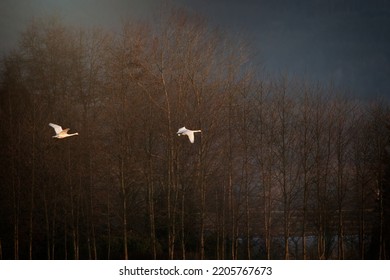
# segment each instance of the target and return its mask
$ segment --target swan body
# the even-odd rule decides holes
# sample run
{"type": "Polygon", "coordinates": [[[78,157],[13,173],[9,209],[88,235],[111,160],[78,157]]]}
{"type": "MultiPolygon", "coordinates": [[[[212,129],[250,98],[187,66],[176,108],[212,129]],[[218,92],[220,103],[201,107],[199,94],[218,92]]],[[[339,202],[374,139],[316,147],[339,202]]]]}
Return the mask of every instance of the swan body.
{"type": "Polygon", "coordinates": [[[49,123],[49,126],[53,127],[55,131],[56,135],[52,136],[54,138],[59,138],[59,139],[68,137],[78,135],[77,131],[76,133],[68,134],[69,128],[64,129],[63,130],[61,126],[57,125],[58,124],[49,123]]]}
{"type": "Polygon", "coordinates": [[[185,135],[187,135],[189,139],[190,142],[193,143],[194,143],[194,133],[199,132],[201,132],[201,130],[192,130],[185,128],[187,127],[184,127],[180,128],[177,132],[178,136],[185,135]]]}

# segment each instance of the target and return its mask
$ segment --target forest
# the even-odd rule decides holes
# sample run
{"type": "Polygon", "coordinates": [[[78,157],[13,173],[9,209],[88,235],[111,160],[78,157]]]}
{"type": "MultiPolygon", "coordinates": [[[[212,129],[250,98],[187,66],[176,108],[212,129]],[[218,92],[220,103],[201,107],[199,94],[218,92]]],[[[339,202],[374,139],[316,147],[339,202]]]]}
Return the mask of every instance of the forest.
{"type": "Polygon", "coordinates": [[[0,189],[0,259],[297,259],[388,259],[390,255],[390,185],[389,108],[385,101],[366,102],[354,99],[348,91],[329,83],[318,83],[281,73],[278,77],[270,77],[265,70],[254,63],[250,43],[232,36],[197,15],[176,8],[160,13],[155,22],[122,22],[120,33],[96,27],[84,28],[66,25],[57,17],[33,19],[20,36],[18,46],[1,59],[0,94],[0,189]],[[80,135],[63,139],[53,139],[54,131],[48,123],[58,124],[80,135]],[[183,126],[199,130],[193,144],[185,137],[178,137],[176,131],[183,126]]]}

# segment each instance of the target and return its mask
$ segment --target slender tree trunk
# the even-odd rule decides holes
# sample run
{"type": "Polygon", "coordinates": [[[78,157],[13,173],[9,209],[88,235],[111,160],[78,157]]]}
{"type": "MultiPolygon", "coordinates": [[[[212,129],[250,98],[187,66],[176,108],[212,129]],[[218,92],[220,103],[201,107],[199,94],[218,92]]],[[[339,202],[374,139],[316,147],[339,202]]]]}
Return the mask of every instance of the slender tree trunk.
{"type": "Polygon", "coordinates": [[[250,217],[251,219],[249,204],[249,194],[250,196],[248,182],[246,182],[245,185],[245,194],[246,192],[245,199],[245,203],[246,223],[246,243],[247,259],[250,260],[251,258],[251,234],[251,228],[250,217]]]}
{"type": "Polygon", "coordinates": [[[182,259],[185,260],[186,258],[186,251],[185,232],[185,191],[183,188],[181,195],[181,243],[182,255],[182,259]]]}
{"type": "Polygon", "coordinates": [[[216,211],[216,258],[217,260],[221,260],[222,259],[221,252],[221,233],[222,229],[221,212],[220,206],[219,202],[218,189],[215,189],[215,193],[216,211]]]}
{"type": "Polygon", "coordinates": [[[29,227],[29,259],[32,260],[33,256],[33,220],[34,204],[34,200],[35,178],[35,112],[36,108],[35,103],[35,98],[33,97],[34,101],[32,111],[33,109],[32,126],[33,124],[32,131],[32,141],[31,146],[32,154],[31,173],[32,171],[31,178],[30,199],[30,206],[29,227]]]}
{"type": "Polygon", "coordinates": [[[206,201],[206,187],[204,182],[203,173],[203,160],[202,147],[200,147],[198,151],[198,173],[197,178],[199,183],[198,184],[200,188],[201,201],[200,218],[200,258],[202,261],[205,257],[205,223],[206,201]]]}
{"type": "MultiPolygon", "coordinates": [[[[344,193],[345,184],[344,179],[344,160],[343,155],[344,151],[343,142],[343,135],[342,135],[344,127],[339,119],[339,124],[337,134],[337,165],[337,193],[338,227],[338,259],[344,259],[344,219],[343,215],[344,193]]],[[[343,118],[340,115],[339,118],[343,118]]]]}
{"type": "Polygon", "coordinates": [[[68,229],[67,231],[68,223],[68,218],[69,217],[65,216],[64,229],[64,259],[67,260],[68,258],[68,229]]]}
{"type": "MultiPolygon", "coordinates": [[[[156,236],[155,207],[154,180],[153,173],[154,175],[153,166],[152,152],[153,146],[153,129],[152,125],[153,115],[153,101],[148,91],[148,100],[149,102],[148,111],[149,118],[147,123],[148,129],[148,135],[149,135],[147,144],[146,149],[146,153],[148,157],[147,166],[148,173],[147,174],[147,198],[149,219],[150,241],[152,252],[153,259],[157,259],[157,243],[156,236]]],[[[140,87],[144,90],[143,86],[140,87]]]]}
{"type": "Polygon", "coordinates": [[[46,247],[47,253],[47,259],[50,260],[51,258],[51,244],[50,239],[51,241],[50,232],[50,226],[49,215],[48,206],[47,195],[47,191],[45,188],[43,191],[43,199],[45,219],[45,223],[46,239],[46,243],[47,249],[46,247]]]}
{"type": "Polygon", "coordinates": [[[14,235],[13,233],[14,241],[14,256],[15,260],[19,260],[19,222],[20,202],[20,180],[18,177],[16,184],[14,181],[13,186],[13,191],[14,211],[14,235]]]}
{"type": "Polygon", "coordinates": [[[379,241],[379,246],[378,250],[379,252],[378,256],[380,260],[385,259],[386,259],[385,254],[386,251],[384,247],[384,237],[383,235],[385,226],[384,223],[384,204],[383,193],[383,189],[381,186],[380,191],[380,198],[379,202],[380,206],[379,207],[380,211],[379,212],[380,218],[380,222],[379,241]]]}
{"type": "Polygon", "coordinates": [[[242,132],[243,150],[244,156],[243,161],[244,159],[243,166],[243,181],[245,196],[245,225],[246,247],[246,251],[247,259],[250,260],[251,258],[251,225],[250,218],[251,220],[249,200],[250,196],[249,177],[249,153],[248,144],[249,146],[248,139],[248,120],[246,104],[245,103],[243,110],[243,122],[242,126],[243,130],[242,132]]]}
{"type": "Polygon", "coordinates": [[[154,197],[154,185],[152,175],[152,161],[150,155],[149,158],[149,164],[148,185],[148,206],[150,231],[150,235],[152,251],[153,259],[157,259],[157,251],[155,222],[155,218],[154,197]]]}
{"type": "Polygon", "coordinates": [[[236,240],[235,231],[235,214],[234,203],[233,192],[232,165],[232,161],[230,158],[229,163],[228,186],[228,200],[229,204],[230,222],[231,227],[230,230],[231,241],[230,245],[231,253],[231,258],[234,260],[236,258],[235,253],[235,238],[236,240]]]}
{"type": "Polygon", "coordinates": [[[153,259],[157,259],[156,235],[155,222],[155,218],[154,197],[154,185],[152,175],[152,161],[150,156],[149,160],[148,189],[148,201],[149,217],[150,231],[151,245],[152,249],[153,259]]]}
{"type": "Polygon", "coordinates": [[[88,149],[88,164],[89,192],[89,216],[89,222],[91,229],[90,228],[91,233],[92,251],[93,259],[98,259],[97,253],[96,238],[95,230],[94,213],[94,207],[93,190],[92,192],[93,184],[93,177],[92,159],[90,151],[90,149],[88,149]]]}
{"type": "Polygon", "coordinates": [[[72,237],[73,253],[73,257],[76,261],[79,257],[78,244],[78,228],[77,230],[78,224],[78,215],[74,199],[75,194],[78,198],[78,195],[74,193],[73,182],[72,183],[71,163],[70,142],[68,142],[68,182],[70,190],[69,193],[70,208],[71,216],[71,229],[72,237]]]}
{"type": "Polygon", "coordinates": [[[232,105],[230,100],[229,108],[228,125],[228,139],[229,137],[228,146],[228,193],[229,211],[230,215],[231,233],[231,257],[234,261],[236,258],[236,229],[235,224],[236,216],[234,203],[233,186],[233,153],[232,130],[232,105]]]}
{"type": "Polygon", "coordinates": [[[18,143],[15,147],[16,151],[16,156],[14,153],[12,162],[13,166],[12,184],[13,188],[13,197],[14,231],[13,235],[14,239],[14,257],[17,261],[19,258],[19,222],[20,216],[19,218],[20,212],[20,187],[21,189],[20,174],[18,177],[18,172],[20,169],[19,165],[21,158],[21,153],[20,148],[21,150],[20,137],[20,122],[18,122],[17,131],[17,139],[18,143]],[[14,162],[16,161],[15,157],[17,157],[17,163],[14,162]]]}
{"type": "Polygon", "coordinates": [[[303,174],[303,202],[302,233],[302,256],[303,260],[307,260],[306,241],[306,232],[308,200],[308,184],[309,186],[308,177],[308,169],[309,147],[309,134],[308,136],[309,130],[309,111],[308,96],[306,91],[304,95],[303,108],[303,113],[302,111],[303,117],[302,121],[303,123],[303,145],[301,153],[302,168],[303,174]]]}
{"type": "Polygon", "coordinates": [[[272,128],[269,132],[270,134],[266,136],[266,129],[264,128],[266,123],[265,112],[264,108],[268,107],[264,104],[263,93],[263,88],[261,84],[258,95],[257,106],[258,111],[257,115],[258,119],[254,126],[259,129],[254,133],[259,137],[255,146],[258,150],[257,159],[257,163],[259,167],[260,178],[261,178],[260,200],[263,223],[263,235],[265,246],[265,253],[266,259],[271,260],[271,189],[271,173],[272,169],[271,158],[272,154],[267,148],[267,147],[271,141],[267,142],[268,137],[272,138],[272,128]]]}
{"type": "Polygon", "coordinates": [[[163,68],[163,56],[161,55],[160,77],[162,84],[164,92],[165,98],[167,119],[168,129],[168,167],[167,171],[168,179],[167,183],[168,189],[167,201],[168,219],[168,251],[169,259],[174,259],[175,246],[176,238],[176,213],[178,192],[177,187],[177,180],[175,172],[175,160],[177,160],[175,156],[174,145],[172,135],[173,135],[172,122],[170,101],[167,87],[164,75],[163,68]]]}
{"type": "Polygon", "coordinates": [[[308,190],[306,174],[304,176],[304,187],[303,202],[303,206],[302,231],[302,256],[303,260],[306,260],[307,259],[306,240],[306,234],[307,212],[307,208],[308,194],[308,190]]]}
{"type": "MultiPolygon", "coordinates": [[[[56,226],[57,208],[57,192],[55,189],[54,194],[54,196],[53,201],[54,199],[54,204],[51,217],[51,257],[54,261],[55,257],[56,243],[56,226]]],[[[66,220],[66,214],[65,216],[65,222],[66,220]]],[[[66,247],[65,248],[66,250],[66,247]]]]}
{"type": "Polygon", "coordinates": [[[110,260],[111,258],[111,223],[110,216],[111,212],[110,205],[110,193],[107,193],[107,232],[108,230],[107,237],[107,259],[110,260]]]}
{"type": "Polygon", "coordinates": [[[327,219],[327,190],[329,167],[331,152],[331,124],[332,120],[329,121],[329,124],[324,122],[323,118],[327,117],[328,112],[324,110],[318,99],[317,101],[315,115],[315,151],[316,193],[316,204],[317,208],[316,211],[318,227],[317,255],[318,259],[323,259],[327,258],[326,243],[327,219]]]}
{"type": "Polygon", "coordinates": [[[122,208],[123,230],[123,239],[124,259],[128,261],[128,245],[127,224],[127,194],[125,185],[124,164],[124,159],[122,154],[121,159],[120,166],[121,182],[122,202],[122,208]]]}
{"type": "Polygon", "coordinates": [[[281,148],[280,152],[281,160],[281,174],[282,178],[281,179],[282,189],[283,211],[283,219],[284,241],[284,259],[289,259],[289,235],[290,235],[289,231],[290,203],[290,190],[289,183],[287,179],[287,145],[286,140],[287,142],[286,112],[285,89],[283,88],[282,103],[278,106],[282,106],[280,114],[281,129],[280,134],[281,148]]]}
{"type": "Polygon", "coordinates": [[[221,207],[222,211],[221,224],[222,222],[221,229],[221,238],[222,236],[221,245],[221,258],[223,261],[226,257],[226,245],[227,247],[226,238],[226,216],[227,204],[226,199],[227,195],[226,186],[227,185],[223,184],[222,199],[222,205],[221,207]]]}
{"type": "Polygon", "coordinates": [[[365,236],[365,209],[366,205],[365,200],[365,183],[361,182],[360,186],[360,217],[359,222],[360,220],[359,227],[359,238],[360,258],[363,260],[365,257],[365,240],[364,242],[365,236]]]}
{"type": "Polygon", "coordinates": [[[270,182],[266,184],[264,188],[265,200],[264,198],[265,204],[264,209],[265,229],[265,236],[266,251],[267,259],[271,261],[271,246],[272,242],[271,227],[272,216],[271,199],[271,193],[272,195],[270,182]]]}

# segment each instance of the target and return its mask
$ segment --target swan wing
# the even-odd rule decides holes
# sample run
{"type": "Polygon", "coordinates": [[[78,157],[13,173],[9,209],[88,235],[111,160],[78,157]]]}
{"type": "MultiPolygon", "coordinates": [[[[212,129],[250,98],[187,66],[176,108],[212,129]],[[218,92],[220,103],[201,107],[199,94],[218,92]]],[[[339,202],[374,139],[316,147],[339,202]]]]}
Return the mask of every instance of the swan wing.
{"type": "Polygon", "coordinates": [[[49,123],[49,126],[53,127],[56,133],[57,134],[58,134],[63,130],[61,126],[51,123],[49,123]]]}
{"type": "Polygon", "coordinates": [[[184,127],[180,128],[177,132],[177,134],[182,134],[188,130],[184,127]]]}
{"type": "Polygon", "coordinates": [[[194,143],[194,133],[191,131],[190,131],[186,133],[191,143],[194,143]]]}

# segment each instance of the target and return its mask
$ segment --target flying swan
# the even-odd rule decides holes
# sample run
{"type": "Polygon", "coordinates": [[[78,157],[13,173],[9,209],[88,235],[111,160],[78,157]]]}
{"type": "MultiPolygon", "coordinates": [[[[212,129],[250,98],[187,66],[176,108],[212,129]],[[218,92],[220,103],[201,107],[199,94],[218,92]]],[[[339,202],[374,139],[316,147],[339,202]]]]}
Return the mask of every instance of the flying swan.
{"type": "Polygon", "coordinates": [[[61,126],[51,123],[49,123],[49,126],[53,127],[55,131],[56,135],[51,137],[55,138],[59,138],[59,139],[68,137],[78,135],[77,131],[76,133],[68,134],[69,128],[64,129],[63,130],[61,126]]]}
{"type": "Polygon", "coordinates": [[[193,143],[194,143],[194,133],[197,132],[201,132],[201,130],[190,130],[185,127],[180,128],[177,132],[178,136],[185,135],[187,135],[189,139],[190,142],[193,143]]]}

